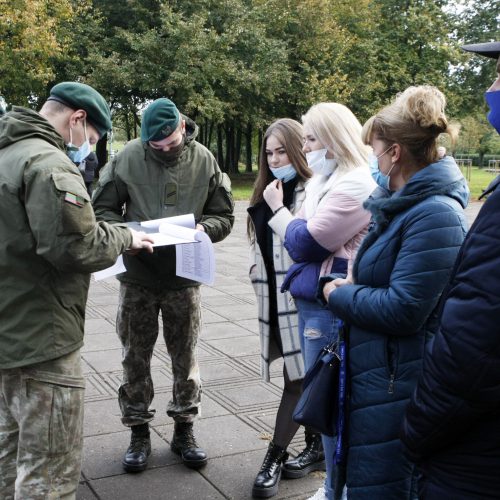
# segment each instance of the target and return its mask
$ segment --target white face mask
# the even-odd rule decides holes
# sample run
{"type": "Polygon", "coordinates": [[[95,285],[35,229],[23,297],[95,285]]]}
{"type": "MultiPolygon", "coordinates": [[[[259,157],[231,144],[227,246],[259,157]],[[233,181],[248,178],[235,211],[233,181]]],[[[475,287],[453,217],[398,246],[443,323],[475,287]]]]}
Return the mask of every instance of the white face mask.
{"type": "Polygon", "coordinates": [[[325,155],[329,152],[325,147],[324,149],[316,150],[306,153],[306,157],[309,168],[316,174],[327,176],[331,175],[335,169],[337,165],[337,161],[334,159],[327,159],[325,155]]]}
{"type": "Polygon", "coordinates": [[[76,164],[80,163],[90,154],[91,150],[90,143],[88,139],[86,127],[86,123],[84,120],[84,130],[85,140],[80,147],[73,145],[72,140],[72,130],[70,126],[70,142],[66,145],[68,157],[76,164]]]}
{"type": "Polygon", "coordinates": [[[292,163],[281,167],[270,168],[271,173],[278,179],[285,183],[292,179],[296,177],[296,171],[292,163]]]}

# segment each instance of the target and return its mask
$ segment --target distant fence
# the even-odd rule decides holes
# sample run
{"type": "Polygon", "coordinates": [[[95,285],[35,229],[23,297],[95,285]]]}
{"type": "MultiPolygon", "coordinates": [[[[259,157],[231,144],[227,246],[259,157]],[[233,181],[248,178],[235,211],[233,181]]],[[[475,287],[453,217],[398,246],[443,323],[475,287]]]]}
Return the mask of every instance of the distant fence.
{"type": "Polygon", "coordinates": [[[469,183],[471,181],[472,163],[472,159],[468,158],[456,158],[456,162],[459,167],[460,167],[466,178],[469,183]]]}
{"type": "Polygon", "coordinates": [[[488,162],[488,168],[486,169],[485,170],[489,172],[498,173],[500,173],[500,159],[490,159],[488,162]]]}

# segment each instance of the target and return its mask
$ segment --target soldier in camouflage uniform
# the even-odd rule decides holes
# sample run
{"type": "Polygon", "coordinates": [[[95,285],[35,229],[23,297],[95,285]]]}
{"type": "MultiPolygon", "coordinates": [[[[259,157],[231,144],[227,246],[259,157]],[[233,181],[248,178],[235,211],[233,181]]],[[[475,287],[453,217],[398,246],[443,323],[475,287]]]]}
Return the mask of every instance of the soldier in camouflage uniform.
{"type": "Polygon", "coordinates": [[[109,109],[103,97],[92,88],[79,83],[65,82],[55,86],[39,113],[16,106],[0,119],[0,286],[0,496],[1,500],[20,499],[73,499],[79,481],[83,439],[82,434],[84,383],[80,361],[80,348],[83,344],[84,316],[90,273],[111,266],[121,252],[129,248],[138,250],[145,247],[152,251],[146,235],[134,232],[127,228],[96,221],[85,186],[78,170],[68,156],[78,157],[111,128],[109,109]]]}
{"type": "MultiPolygon", "coordinates": [[[[124,258],[127,272],[118,276],[121,283],[117,322],[117,332],[123,347],[123,381],[119,389],[119,402],[122,413],[122,422],[131,429],[131,442],[122,461],[125,470],[131,472],[145,470],[151,450],[148,423],[153,419],[155,410],[150,409],[154,394],[150,363],[158,333],[158,316],[161,310],[163,322],[163,336],[172,361],[173,385],[172,397],[166,413],[174,419],[174,434],[171,444],[172,450],[181,456],[186,465],[193,468],[203,466],[208,460],[204,450],[198,447],[193,435],[193,421],[199,413],[201,388],[199,370],[195,351],[201,323],[199,283],[176,276],[175,246],[156,248],[153,256],[142,253],[124,258]]],[[[228,176],[221,172],[212,154],[195,140],[198,129],[193,121],[180,114],[173,102],[163,98],[153,102],[144,112],[141,128],[141,138],[129,142],[121,152],[102,170],[93,201],[97,218],[109,222],[140,221],[193,213],[199,230],[205,231],[214,243],[228,236],[233,223],[233,203],[228,176]]]]}

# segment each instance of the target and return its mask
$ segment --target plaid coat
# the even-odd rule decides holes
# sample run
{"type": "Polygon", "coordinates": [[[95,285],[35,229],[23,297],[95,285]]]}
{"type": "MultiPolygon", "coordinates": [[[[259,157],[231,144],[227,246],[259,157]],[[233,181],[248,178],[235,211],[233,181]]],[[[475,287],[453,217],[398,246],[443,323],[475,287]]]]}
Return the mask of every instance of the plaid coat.
{"type": "MultiPolygon", "coordinates": [[[[250,252],[250,279],[254,287],[258,304],[258,315],[261,351],[261,376],[266,381],[270,381],[270,363],[282,355],[270,332],[270,305],[269,292],[276,294],[278,320],[279,329],[277,333],[280,337],[285,365],[290,380],[297,380],[304,377],[304,367],[299,338],[297,312],[294,301],[289,292],[281,293],[280,289],[288,269],[293,263],[279,236],[273,232],[272,237],[273,261],[275,273],[275,288],[270,292],[267,273],[260,246],[255,240],[251,243],[250,252]]],[[[295,214],[304,202],[305,196],[304,183],[299,181],[294,189],[293,202],[289,210],[295,214]]],[[[250,208],[249,212],[255,226],[258,222],[253,216],[253,208],[257,209],[257,205],[250,208]]]]}

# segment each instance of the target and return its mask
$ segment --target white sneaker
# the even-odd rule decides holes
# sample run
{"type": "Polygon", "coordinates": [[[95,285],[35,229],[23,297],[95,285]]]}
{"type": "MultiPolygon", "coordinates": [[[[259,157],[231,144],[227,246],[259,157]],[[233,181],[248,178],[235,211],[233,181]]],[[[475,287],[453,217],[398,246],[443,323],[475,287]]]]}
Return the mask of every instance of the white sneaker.
{"type": "Polygon", "coordinates": [[[319,488],[315,494],[307,499],[308,500],[326,500],[325,491],[324,487],[322,486],[323,487],[319,488]]]}

